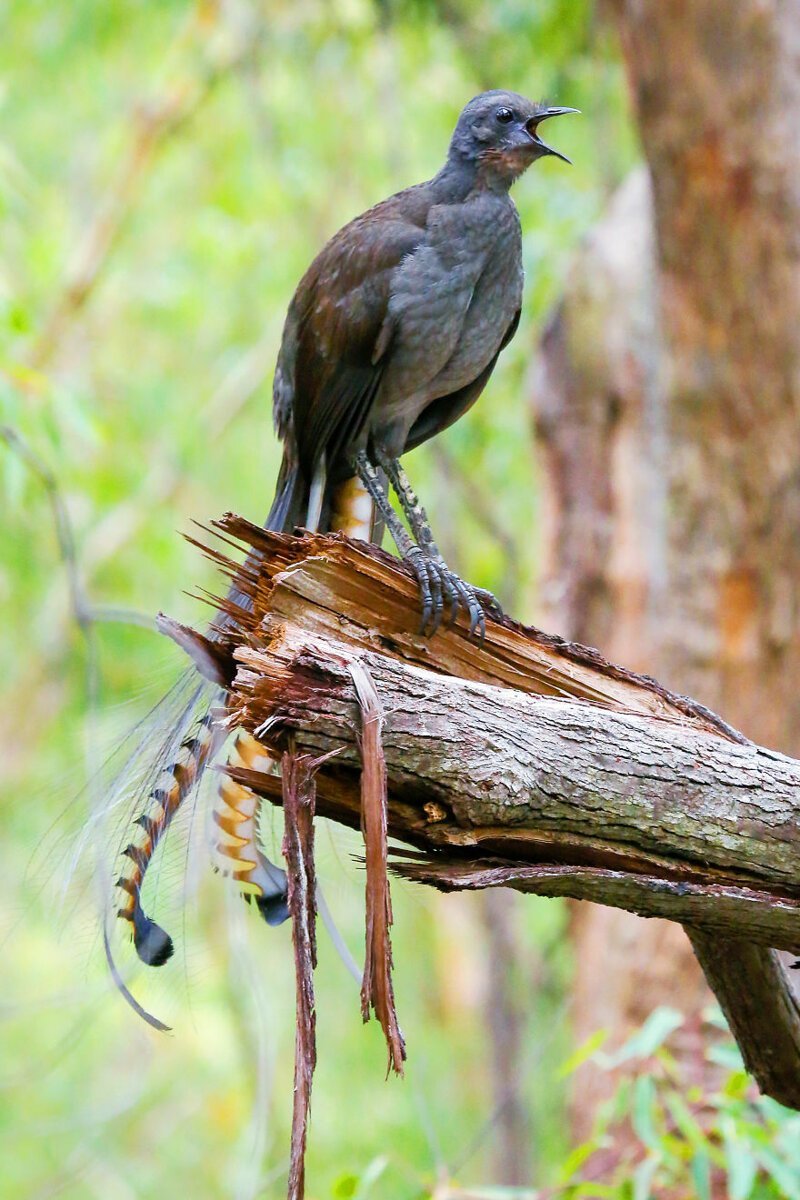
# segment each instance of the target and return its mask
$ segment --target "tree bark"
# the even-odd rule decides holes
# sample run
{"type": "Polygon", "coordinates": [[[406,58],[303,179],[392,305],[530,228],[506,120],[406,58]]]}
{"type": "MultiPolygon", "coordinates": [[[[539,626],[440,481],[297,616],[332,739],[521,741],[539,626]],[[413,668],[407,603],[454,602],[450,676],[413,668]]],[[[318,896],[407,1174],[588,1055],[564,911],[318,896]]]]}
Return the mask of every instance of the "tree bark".
{"type": "MultiPolygon", "coordinates": [[[[800,114],[800,10],[789,0],[746,0],[721,12],[714,0],[613,0],[649,174],[628,180],[573,273],[563,303],[546,332],[534,391],[548,483],[547,625],[597,645],[632,666],[653,671],[720,709],[751,736],[788,752],[798,748],[798,585],[800,581],[800,477],[797,454],[800,414],[800,142],[796,132],[800,114]]],[[[694,1012],[704,1000],[684,941],[659,928],[632,929],[629,917],[606,910],[583,910],[575,920],[580,970],[575,984],[578,1037],[604,1024],[624,1030],[656,1003],[651,981],[657,972],[674,982],[668,1001],[694,1012]]],[[[734,1030],[752,992],[771,1009],[762,1054],[796,1043],[790,983],[769,952],[693,939],[734,1030]]],[[[597,1096],[582,1078],[580,1134],[588,1128],[597,1096]]]]}
{"type": "MultiPolygon", "coordinates": [[[[793,834],[800,811],[800,763],[752,745],[738,745],[675,721],[611,712],[585,702],[544,697],[458,680],[364,650],[357,657],[374,683],[385,718],[382,741],[388,771],[391,832],[426,849],[498,856],[502,883],[548,894],[593,895],[604,903],[705,925],[729,934],[800,952],[800,841],[793,834]],[[551,871],[542,865],[552,860],[572,869],[551,871]]],[[[355,695],[346,669],[353,649],[330,639],[310,641],[302,627],[265,621],[256,644],[237,648],[230,721],[252,733],[274,724],[290,729],[299,753],[318,757],[337,749],[335,765],[318,776],[319,810],[351,824],[359,819],[358,784],[361,756],[355,695]]]]}

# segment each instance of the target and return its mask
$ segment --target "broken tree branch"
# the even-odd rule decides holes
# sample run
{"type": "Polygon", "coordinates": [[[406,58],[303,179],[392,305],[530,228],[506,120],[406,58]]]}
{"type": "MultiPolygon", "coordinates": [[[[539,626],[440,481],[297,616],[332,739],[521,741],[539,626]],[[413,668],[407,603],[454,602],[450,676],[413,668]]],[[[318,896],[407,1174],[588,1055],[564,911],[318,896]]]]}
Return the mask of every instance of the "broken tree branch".
{"type": "Polygon", "coordinates": [[[299,756],[291,749],[284,753],[281,766],[282,795],[285,818],[284,854],[287,864],[288,902],[292,920],[292,937],[295,961],[297,1022],[296,1027],[294,1093],[288,1196],[289,1200],[303,1200],[305,1178],[305,1154],[312,1083],[316,1060],[316,1019],[313,974],[317,962],[313,822],[315,796],[312,764],[306,756],[299,756]]]}
{"type": "MultiPolygon", "coordinates": [[[[292,538],[271,534],[229,515],[217,527],[233,541],[258,551],[239,569],[218,550],[209,551],[253,604],[251,611],[227,604],[233,622],[222,644],[231,661],[230,718],[278,753],[290,735],[300,754],[329,755],[317,774],[317,812],[357,828],[361,818],[360,699],[347,663],[357,659],[372,681],[383,718],[382,743],[388,786],[387,833],[417,849],[394,862],[394,871],[445,890],[506,886],[525,892],[587,898],[649,916],[663,916],[687,925],[750,1068],[765,1093],[800,1108],[800,1062],[791,1037],[777,1055],[751,1052],[767,1043],[762,1023],[770,1018],[770,1003],[730,1008],[730,995],[736,984],[712,955],[715,934],[751,943],[751,953],[767,961],[774,946],[800,953],[800,763],[752,744],[708,710],[648,679],[607,663],[598,653],[504,620],[489,622],[485,644],[471,640],[462,622],[426,641],[415,634],[418,618],[414,583],[397,561],[373,547],[335,537],[292,538]]],[[[281,780],[244,769],[231,773],[274,803],[281,800],[281,780]]]]}
{"type": "Polygon", "coordinates": [[[382,737],[384,722],[384,714],[374,682],[362,663],[354,658],[347,665],[360,711],[360,728],[356,735],[361,767],[361,823],[365,846],[367,886],[366,891],[366,951],[361,993],[362,1020],[368,1021],[371,1008],[375,1012],[385,1036],[388,1053],[387,1075],[392,1070],[402,1075],[406,1050],[396,1015],[391,970],[393,965],[389,930],[393,920],[387,868],[387,816],[386,809],[387,779],[382,737]]]}

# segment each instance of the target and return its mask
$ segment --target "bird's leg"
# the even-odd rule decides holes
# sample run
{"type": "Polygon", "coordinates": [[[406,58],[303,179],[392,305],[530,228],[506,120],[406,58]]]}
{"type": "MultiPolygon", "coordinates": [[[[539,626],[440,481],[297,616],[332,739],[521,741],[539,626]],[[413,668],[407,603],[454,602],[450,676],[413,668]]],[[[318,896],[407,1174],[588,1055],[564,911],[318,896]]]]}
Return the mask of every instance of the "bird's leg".
{"type": "MultiPolygon", "coordinates": [[[[375,456],[378,463],[385,472],[397,495],[404,513],[420,548],[436,565],[436,569],[441,579],[442,598],[450,603],[449,625],[454,625],[460,603],[465,607],[470,619],[470,634],[480,631],[481,641],[485,635],[485,623],[484,608],[487,607],[502,615],[499,603],[488,593],[480,593],[448,568],[435,542],[427,515],[414,490],[403,467],[397,459],[391,457],[376,446],[375,456]]],[[[434,623],[437,628],[442,616],[440,609],[434,616],[434,623]]]]}
{"type": "Polygon", "coordinates": [[[376,447],[375,452],[376,461],[386,474],[400,501],[401,506],[419,546],[435,558],[441,559],[441,555],[435,543],[427,514],[419,500],[399,460],[392,458],[376,447]]]}
{"type": "Polygon", "coordinates": [[[361,450],[354,455],[351,461],[352,468],[361,480],[381,515],[402,557],[411,567],[417,580],[422,600],[422,616],[420,633],[424,634],[430,628],[431,635],[439,625],[442,608],[442,583],[439,573],[433,568],[432,563],[421,547],[413,541],[392,507],[377,470],[368,457],[365,451],[361,450]]]}
{"type": "Polygon", "coordinates": [[[404,514],[410,526],[419,548],[426,557],[436,564],[436,572],[440,579],[440,584],[433,608],[431,633],[435,632],[441,623],[445,602],[449,603],[449,625],[453,624],[456,618],[460,599],[464,602],[470,614],[471,632],[481,624],[483,615],[479,605],[470,606],[470,598],[458,577],[451,577],[449,571],[444,566],[444,562],[435,542],[427,515],[399,462],[375,446],[375,457],[387,476],[398,497],[404,514]]]}

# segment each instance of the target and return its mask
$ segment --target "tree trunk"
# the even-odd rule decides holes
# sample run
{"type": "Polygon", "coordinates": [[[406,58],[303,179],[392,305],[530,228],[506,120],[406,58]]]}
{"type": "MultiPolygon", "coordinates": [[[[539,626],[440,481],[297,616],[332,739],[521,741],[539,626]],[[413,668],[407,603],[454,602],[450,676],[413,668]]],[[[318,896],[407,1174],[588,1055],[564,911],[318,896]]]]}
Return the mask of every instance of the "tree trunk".
{"type": "MultiPolygon", "coordinates": [[[[534,392],[548,488],[547,626],[598,645],[619,661],[654,672],[720,710],[750,736],[789,753],[798,749],[798,585],[800,581],[800,337],[800,70],[800,8],[791,0],[744,0],[723,10],[711,0],[613,0],[652,186],[641,173],[625,184],[569,281],[565,300],[546,332],[534,392]]],[[[696,1011],[704,996],[684,938],[608,910],[584,909],[574,918],[580,968],[574,989],[578,1037],[604,1024],[623,1033],[659,1001],[696,1011]]],[[[786,977],[769,954],[694,941],[735,1028],[749,987],[772,1005],[774,1049],[789,1031],[783,1014],[792,1007],[786,977]]],[[[581,1079],[578,1133],[587,1131],[603,1079],[581,1079]]]]}

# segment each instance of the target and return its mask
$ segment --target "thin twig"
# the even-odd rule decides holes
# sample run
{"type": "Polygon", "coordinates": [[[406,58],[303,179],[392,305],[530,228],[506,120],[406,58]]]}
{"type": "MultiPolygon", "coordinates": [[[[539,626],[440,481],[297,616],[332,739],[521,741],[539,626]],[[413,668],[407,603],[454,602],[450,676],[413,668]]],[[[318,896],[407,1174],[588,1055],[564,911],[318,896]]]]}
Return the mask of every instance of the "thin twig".
{"type": "Polygon", "coordinates": [[[92,642],[92,626],[99,623],[114,623],[134,625],[156,631],[155,620],[143,613],[117,606],[98,606],[91,603],[87,596],[78,562],[74,531],[67,507],[53,471],[15,428],[0,424],[0,438],[40,482],[45,490],[52,515],[60,557],[66,573],[70,600],[70,610],[72,617],[88,643],[92,642]]]}

